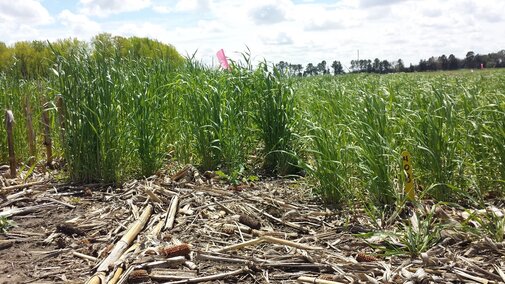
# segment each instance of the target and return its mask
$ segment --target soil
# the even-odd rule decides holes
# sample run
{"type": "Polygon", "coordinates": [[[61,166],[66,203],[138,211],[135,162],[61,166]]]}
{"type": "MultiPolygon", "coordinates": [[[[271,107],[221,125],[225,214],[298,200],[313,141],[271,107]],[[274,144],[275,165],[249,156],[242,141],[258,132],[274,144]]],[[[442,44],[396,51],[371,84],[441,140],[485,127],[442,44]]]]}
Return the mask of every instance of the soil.
{"type": "MultiPolygon", "coordinates": [[[[135,180],[119,186],[89,185],[73,185],[55,182],[52,178],[43,177],[33,178],[41,184],[12,190],[4,186],[1,192],[0,216],[15,208],[32,210],[7,216],[13,225],[0,235],[0,283],[83,283],[92,277],[101,261],[109,255],[113,247],[150,204],[155,208],[147,223],[133,242],[139,245],[137,249],[123,255],[123,259],[103,274],[108,277],[120,263],[125,269],[124,283],[168,283],[173,280],[155,278],[155,272],[194,273],[189,278],[198,283],[200,277],[211,276],[219,278],[205,283],[297,283],[297,279],[313,283],[326,279],[330,283],[371,283],[375,282],[410,283],[475,283],[505,283],[505,243],[495,241],[489,237],[443,228],[440,239],[419,256],[410,256],[399,233],[412,214],[400,214],[380,228],[359,209],[330,209],[309,193],[311,188],[302,180],[267,180],[234,186],[209,173],[201,175],[191,166],[175,174],[162,173],[144,180],[135,180]],[[173,228],[162,229],[157,233],[155,227],[164,224],[171,202],[176,195],[180,198],[173,228]],[[166,259],[174,256],[174,246],[189,244],[190,252],[182,252],[185,262],[174,265],[166,264],[166,259]],[[232,271],[235,275],[224,277],[232,271]]],[[[434,212],[439,223],[464,222],[464,210],[441,206],[434,212]]],[[[433,206],[428,200],[419,208],[419,220],[433,206]]],[[[2,179],[4,185],[22,184],[24,181],[2,179]]],[[[502,207],[492,207],[505,213],[502,207]]]]}

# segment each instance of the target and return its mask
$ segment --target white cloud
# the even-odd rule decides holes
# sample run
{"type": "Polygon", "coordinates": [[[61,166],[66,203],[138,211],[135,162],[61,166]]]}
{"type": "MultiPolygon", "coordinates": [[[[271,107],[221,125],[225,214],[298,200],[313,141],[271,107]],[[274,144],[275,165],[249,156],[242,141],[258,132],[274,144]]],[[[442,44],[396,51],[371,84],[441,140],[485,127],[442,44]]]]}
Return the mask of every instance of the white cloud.
{"type": "Polygon", "coordinates": [[[36,26],[41,25],[53,23],[53,19],[47,10],[40,2],[35,0],[16,1],[12,1],[0,0],[0,23],[11,23],[17,25],[29,25],[36,26]]]}
{"type": "MultiPolygon", "coordinates": [[[[248,46],[256,59],[265,58],[273,62],[284,61],[303,64],[339,60],[345,65],[360,51],[360,58],[396,60],[401,57],[406,64],[418,63],[420,59],[452,53],[461,58],[470,50],[480,53],[495,52],[505,47],[505,13],[505,1],[495,0],[347,0],[331,1],[309,0],[302,1],[276,0],[237,1],[233,0],[165,0],[115,1],[80,0],[79,9],[61,12],[55,25],[44,26],[42,21],[27,21],[21,30],[21,21],[11,15],[8,23],[4,17],[10,7],[0,1],[0,24],[0,37],[8,42],[15,40],[48,37],[76,36],[85,39],[102,31],[125,36],[148,36],[173,45],[183,54],[192,54],[198,49],[197,58],[202,58],[208,63],[212,62],[218,49],[224,48],[227,55],[236,60],[242,57],[236,52],[244,52],[248,46]],[[128,17],[105,18],[110,15],[128,11],[136,11],[147,7],[151,8],[128,17]],[[95,15],[105,16],[94,20],[95,15]]],[[[34,17],[41,19],[51,19],[47,13],[45,17],[34,17]]],[[[32,0],[27,2],[38,4],[45,3],[32,0]]]]}
{"type": "Polygon", "coordinates": [[[434,18],[438,17],[442,15],[442,11],[438,8],[430,7],[426,7],[422,12],[423,16],[430,17],[430,18],[434,18]]]}
{"type": "Polygon", "coordinates": [[[68,10],[64,10],[58,14],[58,18],[63,25],[71,30],[71,36],[85,38],[89,38],[101,32],[101,27],[98,23],[91,20],[86,16],[79,14],[75,14],[68,10]]]}
{"type": "Polygon", "coordinates": [[[254,22],[255,23],[260,25],[265,24],[272,24],[281,22],[287,19],[285,17],[286,12],[282,6],[273,4],[264,5],[262,6],[256,7],[249,13],[254,22]]]}
{"type": "Polygon", "coordinates": [[[344,1],[336,5],[324,5],[308,4],[296,6],[292,13],[291,18],[303,23],[305,33],[319,32],[332,32],[332,30],[345,29],[359,25],[364,19],[366,15],[363,11],[361,11],[356,8],[349,5],[344,1]]]}
{"type": "Polygon", "coordinates": [[[182,12],[205,12],[210,10],[210,0],[179,0],[175,6],[175,11],[182,12]]]}
{"type": "Polygon", "coordinates": [[[314,19],[309,21],[309,23],[305,25],[304,30],[307,31],[325,31],[335,29],[340,29],[345,28],[345,26],[341,21],[328,19],[314,19]]]}
{"type": "Polygon", "coordinates": [[[408,1],[409,0],[360,0],[360,6],[363,8],[377,6],[385,6],[397,3],[408,1]]]}
{"type": "Polygon", "coordinates": [[[151,0],[79,0],[81,8],[80,11],[82,14],[94,16],[106,17],[113,14],[118,14],[120,13],[138,11],[146,8],[151,5],[151,0]]]}
{"type": "Polygon", "coordinates": [[[211,33],[218,33],[225,32],[225,30],[221,24],[217,21],[213,20],[215,21],[199,20],[201,21],[198,21],[197,27],[200,32],[211,33]]]}
{"type": "Polygon", "coordinates": [[[114,33],[119,35],[126,36],[131,36],[148,37],[154,39],[158,39],[160,40],[170,38],[169,33],[167,28],[162,25],[155,24],[148,22],[142,23],[129,23],[123,24],[119,26],[114,29],[114,33]]]}
{"type": "Polygon", "coordinates": [[[154,2],[151,6],[152,10],[157,13],[163,14],[176,13],[198,13],[211,12],[212,8],[212,4],[210,0],[179,0],[173,5],[168,5],[162,1],[154,2]]]}
{"type": "Polygon", "coordinates": [[[505,11],[505,4],[503,1],[483,0],[476,3],[468,0],[463,2],[457,7],[457,11],[468,15],[477,21],[480,22],[484,21],[492,23],[500,22],[505,20],[505,14],[502,12],[505,11]]]}
{"type": "Polygon", "coordinates": [[[284,32],[280,32],[275,35],[276,36],[270,37],[263,37],[262,40],[263,43],[269,45],[289,45],[293,44],[293,40],[291,36],[284,32]]]}
{"type": "MultiPolygon", "coordinates": [[[[254,2],[240,5],[233,1],[214,1],[211,6],[215,15],[219,15],[216,21],[221,24],[222,32],[207,34],[196,26],[197,36],[183,33],[179,35],[184,41],[184,49],[193,46],[204,50],[203,46],[229,47],[244,51],[247,44],[254,53],[273,61],[281,60],[306,64],[308,60],[314,62],[340,60],[344,63],[354,59],[359,48],[362,58],[376,58],[391,60],[401,58],[407,63],[418,63],[419,59],[453,53],[462,57],[468,49],[474,49],[478,52],[483,53],[496,51],[496,46],[505,46],[505,23],[498,15],[490,14],[490,11],[500,11],[501,4],[496,0],[468,0],[477,7],[477,11],[467,6],[464,12],[453,13],[461,9],[461,2],[457,0],[450,0],[442,2],[434,0],[387,0],[371,1],[342,0],[335,3],[322,3],[311,1],[295,4],[290,1],[272,0],[259,0],[254,2]],[[492,20],[503,28],[493,36],[485,32],[486,22],[492,20]],[[250,17],[254,12],[263,11],[261,7],[271,7],[270,14],[264,12],[264,17],[250,17]],[[474,20],[480,10],[487,11],[486,19],[474,20]],[[209,38],[201,41],[197,38],[203,34],[209,38]],[[473,37],[481,37],[483,42],[474,41],[473,37]],[[271,23],[264,26],[264,22],[271,23]]],[[[172,40],[175,45],[179,46],[176,41],[172,40]]]]}
{"type": "Polygon", "coordinates": [[[17,1],[0,0],[0,41],[4,41],[8,43],[24,40],[44,39],[41,34],[39,28],[54,22],[54,20],[51,16],[48,11],[40,2],[35,0],[17,1]]]}
{"type": "Polygon", "coordinates": [[[153,12],[154,11],[158,13],[165,14],[171,13],[175,10],[171,8],[172,7],[161,5],[152,5],[153,12]]]}

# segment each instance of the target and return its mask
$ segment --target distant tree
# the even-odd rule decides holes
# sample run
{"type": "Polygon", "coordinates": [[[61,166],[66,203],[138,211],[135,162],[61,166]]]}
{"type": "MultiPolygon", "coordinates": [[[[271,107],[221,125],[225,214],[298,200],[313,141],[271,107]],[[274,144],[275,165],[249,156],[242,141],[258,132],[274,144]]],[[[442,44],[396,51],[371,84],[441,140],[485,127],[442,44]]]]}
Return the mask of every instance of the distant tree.
{"type": "Polygon", "coordinates": [[[0,42],[0,54],[3,54],[1,53],[8,49],[5,43],[1,41],[0,42]]]}
{"type": "Polygon", "coordinates": [[[45,76],[48,74],[50,65],[54,58],[53,57],[48,46],[47,42],[39,41],[33,41],[31,42],[25,41],[15,43],[12,52],[13,59],[12,63],[13,71],[19,78],[28,79],[33,79],[41,76],[45,76]]]}
{"type": "Polygon", "coordinates": [[[303,74],[304,76],[311,75],[309,76],[313,75],[317,75],[317,70],[313,64],[312,63],[308,63],[303,74]]]}
{"type": "Polygon", "coordinates": [[[411,63],[408,70],[410,71],[408,72],[415,72],[415,66],[411,63]]]}
{"type": "Polygon", "coordinates": [[[472,51],[468,51],[465,57],[464,63],[465,61],[465,68],[474,68],[475,53],[472,51]]]}
{"type": "Polygon", "coordinates": [[[381,65],[381,73],[385,74],[393,72],[392,71],[392,67],[390,63],[389,64],[388,60],[383,60],[380,65],[381,65]]]}
{"type": "Polygon", "coordinates": [[[397,62],[396,67],[395,65],[396,72],[403,72],[405,71],[405,67],[402,59],[398,59],[397,62]]]}
{"type": "Polygon", "coordinates": [[[454,54],[450,54],[448,58],[448,70],[455,70],[459,68],[459,61],[455,56],[454,54]]]}
{"type": "Polygon", "coordinates": [[[302,74],[301,72],[303,68],[301,64],[289,64],[288,68],[289,70],[289,74],[292,76],[301,76],[302,74]]]}
{"type": "Polygon", "coordinates": [[[350,68],[352,72],[360,72],[361,70],[360,61],[356,60],[351,60],[351,64],[350,68]]]}
{"type": "Polygon", "coordinates": [[[428,71],[437,71],[439,69],[438,62],[436,58],[432,56],[432,57],[429,58],[427,62],[427,67],[426,67],[428,71]]]}
{"type": "Polygon", "coordinates": [[[323,62],[318,63],[317,68],[317,73],[320,74],[325,74],[327,73],[327,69],[326,64],[327,64],[325,60],[321,61],[323,62]]]}
{"type": "Polygon", "coordinates": [[[0,42],[0,72],[2,71],[6,71],[13,63],[13,53],[11,48],[7,47],[7,46],[4,42],[0,42]]]}
{"type": "Polygon", "coordinates": [[[358,66],[359,72],[365,72],[367,69],[367,61],[363,59],[362,59],[358,61],[358,66]]]}
{"type": "Polygon", "coordinates": [[[427,61],[423,59],[421,59],[418,66],[418,71],[423,72],[428,70],[427,65],[427,61]]]}
{"type": "Polygon", "coordinates": [[[276,64],[276,68],[282,73],[284,74],[288,74],[288,70],[289,64],[287,62],[281,61],[276,64]]]}
{"type": "Polygon", "coordinates": [[[106,33],[102,33],[94,37],[91,42],[91,46],[96,52],[92,53],[96,56],[109,56],[111,57],[120,55],[122,57],[128,57],[136,59],[142,58],[157,59],[164,59],[169,61],[174,66],[181,65],[184,61],[184,59],[173,46],[151,39],[143,37],[131,37],[127,38],[119,36],[114,37],[110,34],[106,33]]]}
{"type": "Polygon", "coordinates": [[[495,67],[495,65],[492,59],[491,54],[487,54],[482,55],[479,55],[481,62],[484,66],[486,68],[490,68],[495,67]]]}
{"type": "Polygon", "coordinates": [[[448,70],[449,68],[449,61],[446,55],[445,54],[443,55],[438,58],[438,62],[440,63],[440,68],[443,70],[448,70]]]}
{"type": "Polygon", "coordinates": [[[496,61],[495,66],[498,68],[504,68],[505,66],[505,50],[502,50],[496,53],[495,54],[496,61]]]}
{"type": "Polygon", "coordinates": [[[296,69],[298,73],[299,77],[300,76],[302,75],[303,66],[300,64],[296,64],[296,69]]]}
{"type": "Polygon", "coordinates": [[[482,63],[485,67],[486,65],[486,60],[483,59],[486,57],[479,54],[476,54],[474,57],[473,64],[474,68],[480,68],[480,67],[482,63]]]}
{"type": "Polygon", "coordinates": [[[342,65],[340,61],[335,61],[337,60],[333,61],[332,65],[331,66],[333,70],[334,74],[334,75],[343,74],[343,69],[342,65]]]}
{"type": "Polygon", "coordinates": [[[381,61],[377,58],[375,58],[373,62],[372,68],[374,73],[380,73],[381,71],[381,61]]]}
{"type": "Polygon", "coordinates": [[[0,55],[4,54],[4,51],[5,53],[8,49],[8,48],[5,43],[0,41],[0,55]]]}
{"type": "Polygon", "coordinates": [[[31,46],[33,50],[33,56],[31,64],[32,64],[30,71],[34,77],[41,76],[45,76],[48,74],[51,63],[51,61],[55,58],[49,48],[48,41],[40,41],[36,40],[31,42],[31,46]]]}
{"type": "Polygon", "coordinates": [[[51,43],[51,45],[52,49],[62,56],[65,57],[69,56],[79,50],[90,50],[90,46],[89,43],[75,39],[69,39],[71,38],[68,39],[58,40],[55,42],[51,43]]]}
{"type": "Polygon", "coordinates": [[[369,59],[364,62],[365,67],[364,65],[365,70],[367,73],[371,73],[373,72],[372,61],[369,59]]]}

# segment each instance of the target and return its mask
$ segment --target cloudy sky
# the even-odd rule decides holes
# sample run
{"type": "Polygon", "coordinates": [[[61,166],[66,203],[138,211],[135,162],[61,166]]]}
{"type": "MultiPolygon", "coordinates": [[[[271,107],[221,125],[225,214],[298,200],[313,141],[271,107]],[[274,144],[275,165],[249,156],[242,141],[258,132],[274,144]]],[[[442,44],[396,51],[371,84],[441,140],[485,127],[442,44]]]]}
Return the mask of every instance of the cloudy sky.
{"type": "Polygon", "coordinates": [[[41,40],[74,37],[87,40],[98,33],[107,32],[114,35],[131,36],[146,36],[174,45],[182,55],[191,54],[198,50],[196,56],[209,64],[217,51],[223,47],[229,58],[240,59],[240,53],[250,48],[254,60],[266,59],[271,62],[286,61],[305,65],[309,62],[340,60],[346,65],[360,53],[360,58],[395,60],[401,58],[407,63],[417,63],[421,58],[452,53],[461,58],[470,50],[480,53],[494,52],[505,48],[505,1],[501,0],[328,0],[258,0],[252,1],[226,0],[0,0],[0,40],[9,44],[22,40],[41,40]]]}

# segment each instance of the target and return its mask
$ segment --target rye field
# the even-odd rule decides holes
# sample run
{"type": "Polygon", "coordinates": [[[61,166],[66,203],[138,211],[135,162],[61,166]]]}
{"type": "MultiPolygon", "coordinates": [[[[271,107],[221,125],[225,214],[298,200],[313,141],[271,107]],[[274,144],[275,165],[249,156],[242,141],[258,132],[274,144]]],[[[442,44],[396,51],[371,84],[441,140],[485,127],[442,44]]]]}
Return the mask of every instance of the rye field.
{"type": "MultiPolygon", "coordinates": [[[[266,62],[253,64],[246,53],[240,61],[231,63],[231,71],[212,68],[189,58],[176,64],[168,60],[120,56],[118,51],[109,46],[97,46],[94,51],[77,47],[64,54],[53,48],[54,58],[48,75],[26,80],[7,72],[0,74],[0,103],[4,111],[11,110],[14,117],[13,136],[15,158],[19,175],[16,180],[4,171],[2,196],[13,194],[6,189],[36,179],[75,186],[95,184],[117,188],[144,180],[149,181],[187,165],[183,171],[171,176],[174,182],[190,172],[211,180],[216,179],[227,190],[257,190],[286,204],[302,195],[304,201],[329,212],[338,212],[339,225],[304,223],[314,227],[302,232],[311,235],[319,229],[351,228],[357,223],[369,229],[349,233],[355,238],[367,240],[365,253],[357,254],[367,262],[398,255],[415,258],[439,246],[447,231],[464,233],[468,242],[484,238],[497,247],[497,254],[503,253],[505,222],[503,203],[505,192],[505,70],[489,70],[379,75],[373,74],[349,74],[336,76],[290,77],[266,62]],[[268,183],[281,186],[283,194],[270,196],[268,183]],[[412,183],[414,196],[408,196],[404,188],[412,183]],[[409,152],[408,172],[405,167],[405,151],[409,152]],[[379,235],[381,243],[370,240],[379,235]]],[[[471,271],[476,278],[490,277],[497,282],[503,275],[503,261],[495,267],[484,261],[484,271],[466,270],[447,279],[465,280],[471,271]]],[[[6,165],[10,162],[7,134],[4,122],[0,135],[0,163],[6,165]]],[[[3,214],[1,228],[5,233],[12,229],[10,214],[3,214]]],[[[236,211],[263,214],[244,205],[241,209],[227,209],[225,214],[236,211]]],[[[64,201],[77,205],[94,205],[75,198],[64,201]]],[[[434,282],[439,279],[436,273],[424,267],[434,282]]],[[[398,272],[404,282],[416,277],[398,272]]],[[[280,222],[272,212],[267,222],[280,222]]],[[[304,212],[301,201],[292,207],[304,212]]],[[[250,270],[237,270],[235,275],[246,274],[250,270]]],[[[289,222],[288,227],[301,229],[289,222]]],[[[291,235],[296,242],[303,240],[291,235]]],[[[245,241],[241,232],[239,242],[245,241]]]]}
{"type": "MultiPolygon", "coordinates": [[[[404,180],[401,165],[401,152],[406,150],[411,153],[417,193],[440,201],[466,202],[473,205],[482,204],[487,196],[501,196],[505,176],[505,72],[498,70],[379,75],[350,74],[345,76],[287,77],[278,70],[264,63],[254,67],[247,62],[233,65],[232,71],[215,70],[190,60],[177,67],[163,61],[136,60],[99,54],[91,56],[84,49],[66,57],[60,56],[49,78],[22,80],[1,74],[0,95],[3,110],[12,110],[15,119],[14,136],[16,159],[21,170],[47,160],[44,143],[47,124],[55,158],[64,161],[64,177],[76,182],[118,182],[152,175],[170,161],[193,164],[203,171],[214,170],[238,180],[254,175],[279,176],[304,176],[314,183],[314,192],[331,204],[344,205],[358,201],[383,208],[396,206],[403,198],[404,180]]],[[[9,163],[6,132],[4,127],[0,133],[0,163],[9,163]]]]}

